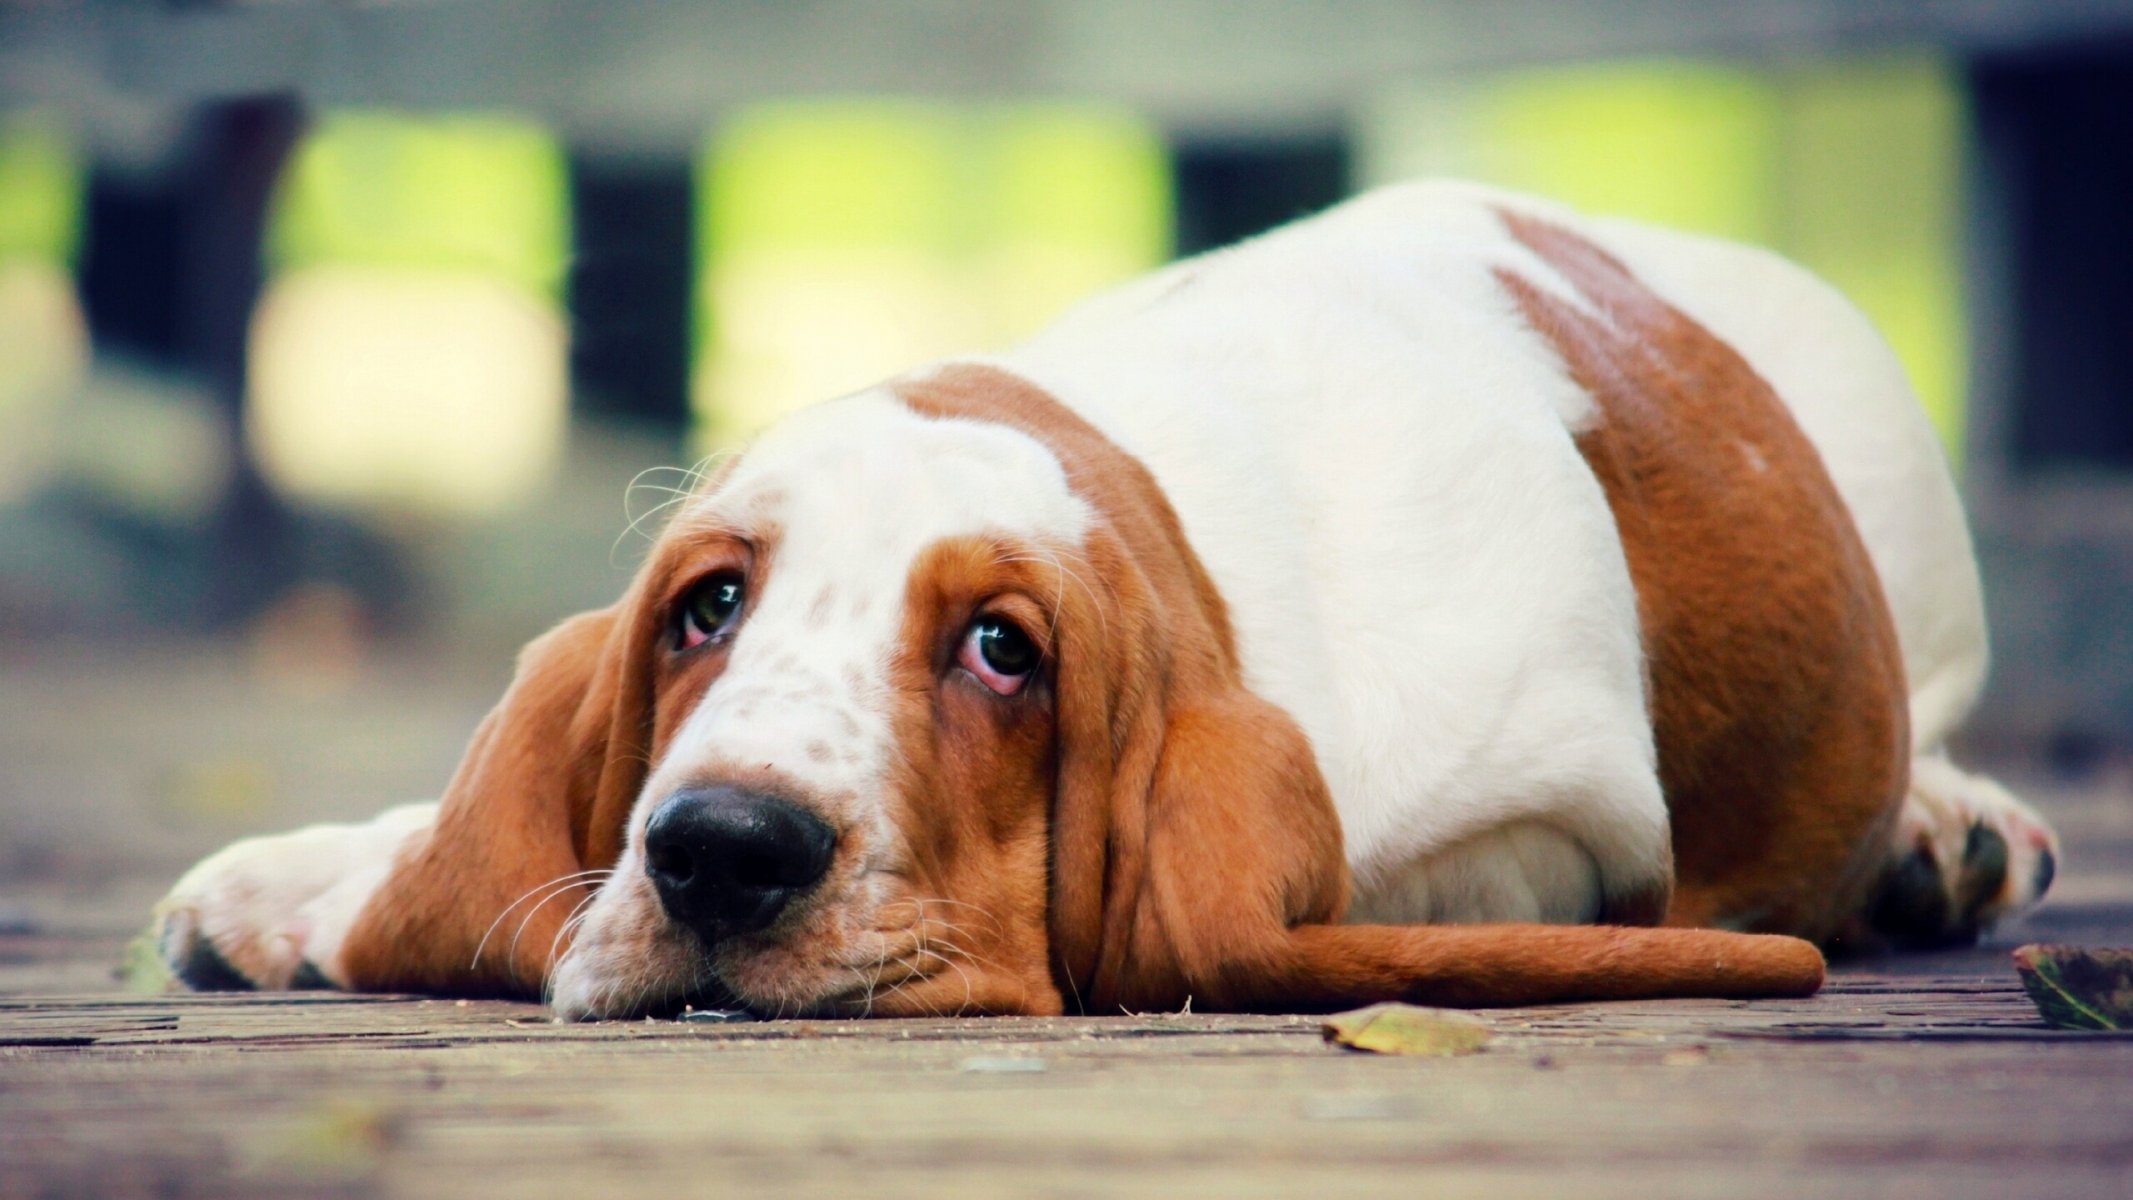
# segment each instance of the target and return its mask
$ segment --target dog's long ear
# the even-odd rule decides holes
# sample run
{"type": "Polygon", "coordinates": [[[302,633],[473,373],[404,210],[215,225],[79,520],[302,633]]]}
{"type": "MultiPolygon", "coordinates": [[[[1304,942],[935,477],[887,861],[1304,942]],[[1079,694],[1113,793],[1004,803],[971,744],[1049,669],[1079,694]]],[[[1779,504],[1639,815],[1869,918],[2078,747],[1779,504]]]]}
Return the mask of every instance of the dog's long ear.
{"type": "Polygon", "coordinates": [[[537,995],[544,983],[564,918],[601,878],[583,873],[611,866],[620,852],[625,821],[647,770],[651,687],[645,671],[647,622],[640,619],[634,594],[611,608],[574,616],[526,647],[509,690],[480,726],[444,795],[433,831],[406,846],[352,929],[341,953],[349,987],[361,990],[401,990],[463,994],[537,995]]]}
{"type": "Polygon", "coordinates": [[[1174,1009],[1190,1000],[1206,1010],[1323,1011],[1386,1000],[1490,1007],[1607,998],[1805,996],[1820,987],[1824,964],[1813,944],[1793,938],[1703,930],[1521,924],[1384,926],[1336,925],[1345,908],[1348,884],[1338,821],[1305,736],[1286,714],[1238,687],[1209,697],[1185,697],[1162,720],[1163,743],[1143,801],[1114,803],[1114,820],[1138,818],[1139,833],[1110,840],[1136,848],[1130,860],[1111,859],[1100,965],[1088,978],[1091,1011],[1174,1009]]]}

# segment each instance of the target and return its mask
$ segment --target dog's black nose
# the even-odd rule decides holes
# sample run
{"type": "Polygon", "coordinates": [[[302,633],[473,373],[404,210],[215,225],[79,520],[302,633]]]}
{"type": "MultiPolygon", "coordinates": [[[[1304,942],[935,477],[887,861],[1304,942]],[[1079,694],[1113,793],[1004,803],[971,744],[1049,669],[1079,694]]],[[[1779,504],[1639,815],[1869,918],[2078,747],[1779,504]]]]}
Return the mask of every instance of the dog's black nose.
{"type": "Polygon", "coordinates": [[[770,925],[793,899],[803,894],[820,880],[831,864],[836,843],[836,832],[814,815],[770,795],[734,787],[718,786],[680,791],[663,802],[651,817],[646,830],[647,871],[669,916],[710,942],[727,935],[757,931],[770,925]]]}

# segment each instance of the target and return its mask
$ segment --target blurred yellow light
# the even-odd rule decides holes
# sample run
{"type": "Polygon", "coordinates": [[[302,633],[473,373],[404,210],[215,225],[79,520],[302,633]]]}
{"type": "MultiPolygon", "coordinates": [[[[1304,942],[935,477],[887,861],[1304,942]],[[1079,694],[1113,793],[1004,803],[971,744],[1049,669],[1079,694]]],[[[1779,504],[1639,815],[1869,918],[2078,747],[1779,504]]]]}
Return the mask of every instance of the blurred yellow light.
{"type": "Polygon", "coordinates": [[[556,308],[505,282],[468,274],[321,266],[283,276],[265,293],[251,330],[249,443],[268,479],[282,489],[330,504],[471,513],[499,511],[547,477],[563,446],[567,413],[567,334],[556,308]]]}
{"type": "Polygon", "coordinates": [[[78,246],[82,216],[82,170],[68,140],[56,124],[33,113],[0,114],[0,261],[27,257],[60,264],[71,263],[78,246]]]}
{"type": "Polygon", "coordinates": [[[1823,63],[1788,75],[1784,199],[1788,216],[1783,249],[1840,288],[1872,318],[1897,354],[1956,462],[1963,461],[1968,367],[1962,279],[1964,112],[1961,83],[1954,68],[1935,55],[1823,63]]]}
{"type": "Polygon", "coordinates": [[[1079,297],[1160,263],[1170,250],[1170,202],[1167,158],[1158,136],[1137,117],[1102,107],[1066,104],[965,108],[911,101],[824,101],[769,103],[748,110],[719,130],[705,152],[699,199],[697,351],[693,393],[704,441],[740,438],[799,406],[855,390],[928,358],[995,348],[1033,331],[1079,297]]]}
{"type": "Polygon", "coordinates": [[[70,269],[80,233],[81,170],[67,142],[55,126],[23,113],[0,119],[0,501],[24,493],[40,482],[51,468],[58,411],[80,385],[88,363],[88,335],[70,269]]]}
{"type": "Polygon", "coordinates": [[[57,415],[66,399],[79,388],[88,361],[88,337],[71,276],[61,265],[24,258],[0,261],[0,501],[24,494],[44,478],[50,466],[57,415]]]}
{"type": "Polygon", "coordinates": [[[569,250],[570,220],[566,159],[558,142],[540,126],[524,120],[491,114],[407,114],[383,111],[345,110],[326,114],[296,149],[280,183],[267,248],[273,268],[286,271],[328,263],[464,272],[500,279],[539,296],[559,299],[569,250]]]}
{"type": "Polygon", "coordinates": [[[559,308],[570,216],[562,151],[539,127],[505,118],[355,112],[330,114],[297,150],[278,190],[268,244],[275,273],[254,315],[251,333],[247,432],[266,478],[287,493],[330,505],[448,513],[488,513],[511,506],[550,476],[564,446],[568,409],[567,328],[559,308]]]}
{"type": "Polygon", "coordinates": [[[1775,232],[1778,119],[1775,90],[1760,72],[1714,64],[1666,60],[1521,70],[1391,91],[1366,119],[1361,138],[1362,173],[1369,184],[1429,175],[1473,178],[1546,195],[1590,212],[1626,216],[1737,239],[1767,242],[1775,232]]]}
{"type": "Polygon", "coordinates": [[[1028,106],[991,115],[985,129],[994,193],[983,209],[990,219],[975,287],[989,316],[986,337],[993,346],[1034,334],[1078,299],[1163,263],[1172,253],[1173,199],[1166,146],[1142,120],[1112,111],[1072,106],[1028,106]]]}
{"type": "Polygon", "coordinates": [[[1366,116],[1359,131],[1364,180],[1371,183],[1429,175],[1465,176],[1552,196],[1589,212],[1626,216],[1771,246],[1822,274],[1859,304],[1893,346],[1955,460],[1960,461],[1965,420],[1965,346],[1959,273],[1961,95],[1950,68],[1936,57],[1839,60],[1782,68],[1676,61],[1588,64],[1518,71],[1391,90],[1366,116]]]}

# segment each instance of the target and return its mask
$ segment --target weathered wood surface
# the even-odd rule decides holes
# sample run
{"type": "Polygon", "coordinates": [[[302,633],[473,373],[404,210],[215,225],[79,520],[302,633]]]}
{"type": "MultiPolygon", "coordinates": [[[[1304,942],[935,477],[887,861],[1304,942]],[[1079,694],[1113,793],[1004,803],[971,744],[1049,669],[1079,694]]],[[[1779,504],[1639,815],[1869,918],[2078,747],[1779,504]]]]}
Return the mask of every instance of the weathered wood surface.
{"type": "Polygon", "coordinates": [[[1310,1019],[1178,1015],[1051,1020],[554,1025],[528,1005],[321,997],[19,998],[0,1004],[0,1195],[259,1195],[938,1194],[1479,1195],[2133,1195],[2133,1039],[2046,1032],[2007,980],[1850,976],[1811,1002],[1635,1004],[1492,1013],[1496,1038],[1483,1053],[1456,1059],[1388,1059],[1329,1048],[1310,1019]]]}
{"type": "Polygon", "coordinates": [[[535,1006],[332,996],[126,996],[112,976],[121,945],[188,856],[228,834],[167,816],[199,798],[183,757],[257,753],[296,807],[242,818],[279,826],[400,795],[448,769],[455,736],[435,698],[405,714],[352,700],[268,710],[234,687],[223,701],[180,671],[160,693],[207,698],[167,707],[127,702],[56,671],[38,677],[40,704],[0,727],[1,794],[0,867],[0,1197],[807,1195],[1616,1196],[2133,1196],[2133,1038],[2045,1030],[2019,988],[2005,951],[2025,939],[2133,945],[2133,787],[2115,776],[2075,789],[2030,782],[2067,840],[2067,870],[2046,909],[1977,950],[1848,964],[1822,996],[1792,1003],[1645,1003],[1489,1013],[1496,1036],[1481,1053],[1459,1058],[1387,1059],[1326,1046],[1311,1019],[1154,1015],[1055,1020],[552,1025],[535,1006]],[[215,740],[239,721],[280,723],[250,752],[215,740]],[[401,762],[351,745],[419,747],[401,762]],[[90,855],[113,844],[143,847],[129,858],[90,855]]]}

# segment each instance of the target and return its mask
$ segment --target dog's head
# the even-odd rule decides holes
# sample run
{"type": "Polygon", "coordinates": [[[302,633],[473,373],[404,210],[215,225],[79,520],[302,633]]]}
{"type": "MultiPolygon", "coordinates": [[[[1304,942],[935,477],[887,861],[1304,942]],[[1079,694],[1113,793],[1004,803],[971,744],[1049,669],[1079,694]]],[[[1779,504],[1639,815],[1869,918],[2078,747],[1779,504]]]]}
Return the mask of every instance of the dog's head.
{"type": "MultiPolygon", "coordinates": [[[[582,781],[567,805],[578,867],[613,870],[557,945],[549,995],[563,1016],[622,1016],[699,997],[782,1013],[1059,1012],[1066,1001],[1147,995],[1141,976],[1176,972],[1135,924],[1152,790],[1187,775],[1227,806],[1243,791],[1292,796],[1291,851],[1311,860],[1309,895],[1282,902],[1294,917],[1327,918],[1342,904],[1338,833],[1303,737],[1288,719],[1241,690],[1226,614],[1166,502],[1142,466],[1042,392],[999,369],[963,366],[814,408],[776,427],[682,501],[623,602],[592,620],[602,634],[537,645],[522,668],[578,713],[567,722],[498,715],[533,732],[508,752],[582,781]]],[[[1241,853],[1210,842],[1211,874],[1241,853]]]]}

